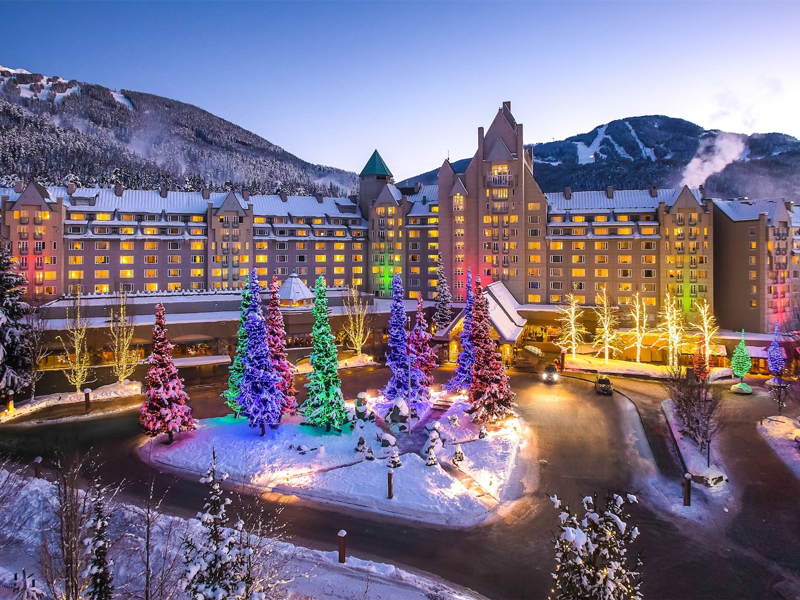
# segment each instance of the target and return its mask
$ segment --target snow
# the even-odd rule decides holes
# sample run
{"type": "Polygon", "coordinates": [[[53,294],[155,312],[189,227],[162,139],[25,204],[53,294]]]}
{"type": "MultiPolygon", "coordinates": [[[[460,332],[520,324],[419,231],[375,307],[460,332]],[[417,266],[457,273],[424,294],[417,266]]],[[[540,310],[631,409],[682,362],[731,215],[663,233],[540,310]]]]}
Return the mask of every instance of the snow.
{"type": "MultiPolygon", "coordinates": [[[[374,357],[364,354],[363,354],[346,359],[338,360],[338,369],[368,366],[374,366],[378,364],[373,358],[374,357]]],[[[311,372],[311,366],[309,362],[296,366],[296,374],[306,374],[311,372]]]]}
{"type": "Polygon", "coordinates": [[[574,142],[577,151],[579,164],[595,163],[595,153],[599,148],[602,141],[605,136],[607,125],[604,125],[599,128],[598,133],[591,145],[587,147],[585,143],[581,142],[574,142]]]}
{"type": "Polygon", "coordinates": [[[134,108],[130,100],[121,93],[117,91],[111,90],[111,94],[116,101],[121,104],[125,106],[133,112],[134,108]]]}
{"type": "Polygon", "coordinates": [[[763,419],[757,427],[759,433],[767,442],[779,457],[792,471],[796,477],[800,478],[800,452],[799,445],[796,439],[800,434],[800,423],[786,416],[774,416],[763,419]]]}
{"type": "MultiPolygon", "coordinates": [[[[0,422],[32,413],[46,407],[72,403],[81,403],[85,401],[83,393],[71,393],[53,394],[40,396],[36,396],[34,400],[18,407],[10,414],[7,410],[0,413],[0,422]]],[[[142,383],[135,381],[126,380],[121,383],[117,382],[97,388],[90,393],[90,402],[102,401],[129,396],[135,396],[142,393],[142,383]]]]}
{"type": "Polygon", "coordinates": [[[634,139],[638,145],[642,153],[642,157],[648,158],[655,163],[656,157],[653,149],[645,146],[638,136],[633,128],[627,120],[625,123],[634,139]]]}
{"type": "Polygon", "coordinates": [[[716,480],[727,481],[727,477],[720,464],[719,457],[712,454],[711,466],[709,467],[706,453],[701,451],[696,443],[681,433],[679,427],[672,400],[666,399],[661,405],[668,424],[677,443],[679,451],[689,473],[695,478],[700,478],[710,482],[716,480]]]}
{"type": "MultiPolygon", "coordinates": [[[[637,377],[665,378],[669,377],[669,370],[667,366],[612,359],[606,364],[603,358],[578,354],[574,360],[570,355],[566,355],[565,370],[580,371],[588,371],[613,375],[621,375],[637,377]]],[[[711,371],[710,380],[714,381],[733,376],[730,368],[713,367],[711,371]]]]}
{"type": "Polygon", "coordinates": [[[210,356],[198,356],[183,358],[179,358],[173,359],[173,362],[176,367],[186,367],[210,365],[227,365],[231,363],[231,358],[227,355],[212,355],[210,356]]]}

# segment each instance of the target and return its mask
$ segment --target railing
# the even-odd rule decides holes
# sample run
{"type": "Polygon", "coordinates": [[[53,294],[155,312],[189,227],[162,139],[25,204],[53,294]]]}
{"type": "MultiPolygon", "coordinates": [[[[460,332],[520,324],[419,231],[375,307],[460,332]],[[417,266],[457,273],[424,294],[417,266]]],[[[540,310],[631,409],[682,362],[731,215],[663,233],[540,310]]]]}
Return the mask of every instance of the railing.
{"type": "Polygon", "coordinates": [[[513,186],[513,175],[509,174],[495,174],[493,175],[487,175],[486,182],[487,186],[494,187],[506,187],[513,186]]]}
{"type": "Polygon", "coordinates": [[[29,217],[20,217],[19,219],[19,223],[24,225],[29,223],[29,217]]]}
{"type": "Polygon", "coordinates": [[[24,240],[29,239],[29,234],[27,233],[19,233],[18,235],[19,239],[23,239],[24,240]]]}

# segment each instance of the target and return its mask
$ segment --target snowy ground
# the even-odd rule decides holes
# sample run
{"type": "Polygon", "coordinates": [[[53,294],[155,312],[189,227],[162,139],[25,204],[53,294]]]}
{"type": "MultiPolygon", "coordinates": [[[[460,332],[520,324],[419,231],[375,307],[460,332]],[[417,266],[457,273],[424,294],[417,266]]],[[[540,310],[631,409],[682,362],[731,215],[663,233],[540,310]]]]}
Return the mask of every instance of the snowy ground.
{"type": "MultiPolygon", "coordinates": [[[[436,598],[457,600],[478,599],[479,595],[459,589],[434,578],[406,571],[389,564],[363,560],[348,556],[344,564],[338,563],[338,552],[306,549],[280,540],[269,544],[271,551],[261,562],[279,565],[279,578],[288,582],[279,588],[288,593],[290,598],[393,600],[421,600],[436,598]]],[[[36,579],[37,588],[44,588],[40,563],[41,530],[53,530],[54,486],[44,480],[11,477],[17,494],[3,498],[14,505],[13,515],[5,506],[0,550],[0,599],[13,597],[11,590],[14,572],[20,574],[24,570],[36,579]]],[[[113,568],[116,591],[123,598],[138,597],[141,588],[143,516],[135,506],[112,501],[110,528],[112,543],[110,557],[114,562],[113,568]]],[[[199,530],[199,522],[160,514],[155,522],[153,537],[155,575],[171,585],[182,574],[181,541],[185,536],[195,536],[199,530]],[[162,570],[163,565],[174,565],[169,572],[162,570]]],[[[7,472],[0,472],[0,477],[6,482],[7,472]]]]}
{"type": "MultiPolygon", "coordinates": [[[[374,366],[378,364],[372,356],[362,354],[346,359],[338,360],[338,369],[367,366],[374,366]]],[[[305,374],[310,373],[312,369],[309,361],[300,365],[296,365],[295,374],[305,374]]]]}
{"type": "Polygon", "coordinates": [[[785,416],[772,416],[764,419],[757,427],[759,434],[763,436],[779,457],[793,472],[800,479],[800,445],[795,439],[800,436],[800,422],[785,416]]]}
{"type": "Polygon", "coordinates": [[[721,482],[728,480],[722,468],[720,459],[712,453],[710,466],[708,466],[708,458],[705,452],[701,452],[697,444],[692,440],[682,434],[675,414],[672,400],[662,401],[662,409],[666,417],[667,422],[678,445],[681,454],[688,470],[696,481],[702,480],[712,482],[717,481],[721,482]]]}
{"type": "MultiPolygon", "coordinates": [[[[443,465],[427,466],[422,447],[401,454],[402,466],[394,469],[394,498],[388,499],[387,464],[392,449],[377,439],[386,431],[374,423],[360,423],[353,432],[348,426],[343,433],[329,432],[302,425],[302,416],[288,417],[276,430],[268,430],[263,438],[242,419],[227,417],[202,420],[196,432],[179,435],[170,447],[157,438],[140,447],[140,456],[155,465],[186,473],[204,473],[212,448],[216,449],[220,467],[229,473],[231,481],[246,485],[258,491],[270,491],[387,514],[391,513],[408,519],[455,527],[473,525],[485,519],[499,502],[510,500],[519,486],[506,486],[513,471],[522,441],[520,421],[511,419],[501,426],[489,426],[486,439],[478,439],[479,427],[469,422],[464,401],[457,401],[438,424],[445,445],[435,454],[443,465]],[[355,451],[360,435],[372,449],[376,460],[366,460],[367,453],[355,451]],[[461,444],[465,457],[456,470],[451,461],[456,444],[461,444]],[[458,426],[452,423],[449,416],[458,416],[458,426]]],[[[392,433],[397,437],[413,434],[392,433]]]]}
{"type": "MultiPolygon", "coordinates": [[[[28,402],[17,408],[10,414],[6,409],[0,415],[0,422],[2,422],[28,414],[47,407],[71,403],[84,403],[84,393],[71,393],[53,394],[35,397],[33,401],[28,402]]],[[[90,401],[94,402],[141,394],[142,383],[135,381],[126,380],[122,383],[115,383],[97,388],[90,393],[90,401]]]]}
{"type": "MultiPolygon", "coordinates": [[[[667,366],[612,359],[606,364],[603,358],[578,354],[574,359],[568,354],[565,361],[565,370],[598,372],[611,375],[642,376],[654,378],[665,378],[669,376],[669,372],[667,366]]],[[[711,371],[710,380],[714,381],[732,376],[732,370],[728,368],[713,367],[711,371]]]]}

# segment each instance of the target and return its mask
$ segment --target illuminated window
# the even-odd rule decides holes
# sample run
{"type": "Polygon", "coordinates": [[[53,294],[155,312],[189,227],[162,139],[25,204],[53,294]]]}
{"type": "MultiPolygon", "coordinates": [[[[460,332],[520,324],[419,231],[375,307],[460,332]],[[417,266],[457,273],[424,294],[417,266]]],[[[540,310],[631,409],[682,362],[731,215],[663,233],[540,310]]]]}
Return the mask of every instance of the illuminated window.
{"type": "Polygon", "coordinates": [[[585,277],[585,269],[577,268],[573,268],[572,271],[572,276],[575,277],[585,277]]]}
{"type": "Polygon", "coordinates": [[[144,277],[147,278],[154,278],[158,277],[158,270],[156,269],[146,269],[144,272],[144,277]]]}
{"type": "Polygon", "coordinates": [[[607,278],[609,273],[608,269],[595,269],[595,277],[602,278],[607,278]]]}
{"type": "Polygon", "coordinates": [[[157,250],[158,248],[158,242],[156,241],[145,241],[144,244],[144,249],[147,250],[157,250]]]}
{"type": "Polygon", "coordinates": [[[94,275],[96,279],[108,279],[109,277],[109,271],[107,270],[95,270],[94,275]]]}
{"type": "Polygon", "coordinates": [[[120,270],[119,273],[120,278],[133,278],[134,276],[134,271],[132,270],[120,270]]]}
{"type": "Polygon", "coordinates": [[[460,194],[456,194],[453,198],[453,211],[464,211],[464,197],[460,194]]]}
{"type": "Polygon", "coordinates": [[[80,265],[84,264],[84,257],[82,256],[70,256],[68,259],[68,263],[71,265],[80,265]]]}
{"type": "Polygon", "coordinates": [[[94,289],[96,294],[104,293],[108,293],[109,291],[109,285],[107,284],[95,284],[94,289]]]}
{"type": "Polygon", "coordinates": [[[152,292],[157,292],[158,290],[159,284],[157,283],[146,283],[144,287],[145,291],[152,292]]]}
{"type": "Polygon", "coordinates": [[[96,216],[96,220],[99,221],[109,221],[113,218],[111,213],[97,213],[96,216]]]}

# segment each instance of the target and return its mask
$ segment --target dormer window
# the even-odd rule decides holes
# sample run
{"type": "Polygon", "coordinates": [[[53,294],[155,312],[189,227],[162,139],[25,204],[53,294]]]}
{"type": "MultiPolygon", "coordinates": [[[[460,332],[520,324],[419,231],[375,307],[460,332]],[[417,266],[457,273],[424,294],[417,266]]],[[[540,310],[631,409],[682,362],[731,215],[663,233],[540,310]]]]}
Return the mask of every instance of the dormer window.
{"type": "Polygon", "coordinates": [[[97,213],[96,218],[96,220],[101,221],[109,221],[113,218],[111,213],[97,213]]]}

